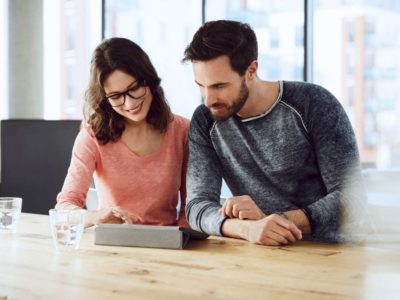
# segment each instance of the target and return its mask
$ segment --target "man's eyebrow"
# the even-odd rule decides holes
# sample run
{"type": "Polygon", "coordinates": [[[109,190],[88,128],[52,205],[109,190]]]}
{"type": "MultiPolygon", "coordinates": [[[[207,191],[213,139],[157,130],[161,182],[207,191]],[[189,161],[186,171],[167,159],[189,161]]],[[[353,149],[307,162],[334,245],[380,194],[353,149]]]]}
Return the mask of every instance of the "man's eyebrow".
{"type": "Polygon", "coordinates": [[[198,86],[202,87],[204,86],[195,80],[195,82],[198,86]]]}
{"type": "MultiPolygon", "coordinates": [[[[216,87],[222,85],[228,84],[230,82],[219,82],[212,84],[207,87],[216,87]]],[[[200,87],[204,87],[204,86],[195,80],[195,83],[200,87]]]]}

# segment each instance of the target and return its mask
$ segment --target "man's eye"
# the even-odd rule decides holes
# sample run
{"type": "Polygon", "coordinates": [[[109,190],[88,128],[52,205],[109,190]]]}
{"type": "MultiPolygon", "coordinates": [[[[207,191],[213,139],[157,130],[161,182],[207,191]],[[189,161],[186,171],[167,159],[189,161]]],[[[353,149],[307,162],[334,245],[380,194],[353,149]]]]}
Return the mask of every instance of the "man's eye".
{"type": "Polygon", "coordinates": [[[225,87],[225,84],[218,84],[213,87],[216,89],[221,89],[225,87]]]}

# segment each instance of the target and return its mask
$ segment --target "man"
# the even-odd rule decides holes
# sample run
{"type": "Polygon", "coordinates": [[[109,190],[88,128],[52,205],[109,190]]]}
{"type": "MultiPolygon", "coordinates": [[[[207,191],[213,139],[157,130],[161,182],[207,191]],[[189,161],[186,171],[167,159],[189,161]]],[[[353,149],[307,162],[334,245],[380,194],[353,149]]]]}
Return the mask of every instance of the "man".
{"type": "Polygon", "coordinates": [[[303,238],[319,241],[340,241],[343,236],[339,229],[344,219],[357,214],[358,203],[364,198],[356,141],[349,121],[341,105],[330,92],[319,86],[308,83],[280,81],[274,82],[261,80],[257,75],[258,64],[257,59],[258,52],[256,36],[248,24],[222,20],[205,23],[196,33],[185,51],[183,61],[192,61],[195,80],[200,89],[204,102],[193,114],[189,135],[190,156],[187,181],[188,199],[186,210],[187,219],[192,228],[211,234],[240,238],[264,245],[283,245],[295,242],[303,238]],[[219,201],[222,178],[224,178],[234,197],[227,199],[221,208],[219,201]]]}

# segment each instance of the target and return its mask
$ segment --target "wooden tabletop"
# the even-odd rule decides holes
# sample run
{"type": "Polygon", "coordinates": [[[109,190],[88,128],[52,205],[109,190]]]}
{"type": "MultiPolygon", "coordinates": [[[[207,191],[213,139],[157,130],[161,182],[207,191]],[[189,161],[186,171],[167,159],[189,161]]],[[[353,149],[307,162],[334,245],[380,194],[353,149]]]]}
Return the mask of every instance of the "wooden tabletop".
{"type": "Polygon", "coordinates": [[[56,253],[52,245],[48,217],[43,215],[22,214],[19,229],[16,234],[0,232],[0,299],[188,299],[400,299],[400,243],[395,241],[383,243],[378,242],[361,245],[320,244],[304,242],[284,247],[266,247],[235,239],[211,237],[204,241],[191,241],[185,250],[175,250],[144,248],[104,246],[94,245],[93,232],[84,232],[80,250],[63,253],[56,253]]]}

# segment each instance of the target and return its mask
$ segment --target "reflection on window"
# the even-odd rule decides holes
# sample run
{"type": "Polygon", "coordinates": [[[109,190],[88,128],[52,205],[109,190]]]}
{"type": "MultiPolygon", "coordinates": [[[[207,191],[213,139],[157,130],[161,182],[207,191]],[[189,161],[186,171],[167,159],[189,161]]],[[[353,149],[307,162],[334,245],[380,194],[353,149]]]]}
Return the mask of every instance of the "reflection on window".
{"type": "Polygon", "coordinates": [[[212,20],[225,19],[235,20],[247,23],[251,25],[257,35],[259,50],[259,76],[264,79],[269,80],[302,80],[303,76],[304,60],[303,54],[304,54],[303,30],[304,26],[304,11],[303,0],[271,0],[267,1],[259,0],[208,0],[206,3],[206,21],[212,20]]]}
{"type": "Polygon", "coordinates": [[[304,26],[299,26],[298,24],[295,29],[295,43],[296,47],[303,47],[304,45],[304,26]]]}
{"type": "Polygon", "coordinates": [[[348,0],[344,6],[338,1],[319,0],[314,15],[314,78],[316,82],[326,87],[334,93],[344,106],[352,122],[356,135],[362,162],[366,165],[374,165],[379,168],[400,168],[400,133],[398,129],[400,124],[400,68],[394,64],[398,59],[400,51],[399,39],[400,17],[400,7],[397,1],[374,1],[348,0]]]}
{"type": "Polygon", "coordinates": [[[173,112],[190,118],[194,110],[200,103],[200,94],[195,84],[190,64],[181,64],[184,50],[201,24],[201,0],[176,0],[172,1],[158,0],[149,1],[145,0],[128,1],[106,0],[105,17],[105,37],[124,37],[132,40],[138,44],[147,52],[159,75],[162,79],[162,85],[173,112]]]}
{"type": "Polygon", "coordinates": [[[44,16],[44,24],[49,24],[44,29],[43,37],[44,39],[44,71],[45,119],[81,119],[84,93],[87,88],[91,54],[96,46],[101,40],[101,0],[88,0],[84,1],[66,0],[43,0],[44,16]]]}
{"type": "Polygon", "coordinates": [[[277,28],[272,28],[270,34],[270,48],[276,49],[279,48],[280,44],[278,43],[280,42],[279,35],[279,29],[277,28]]]}

